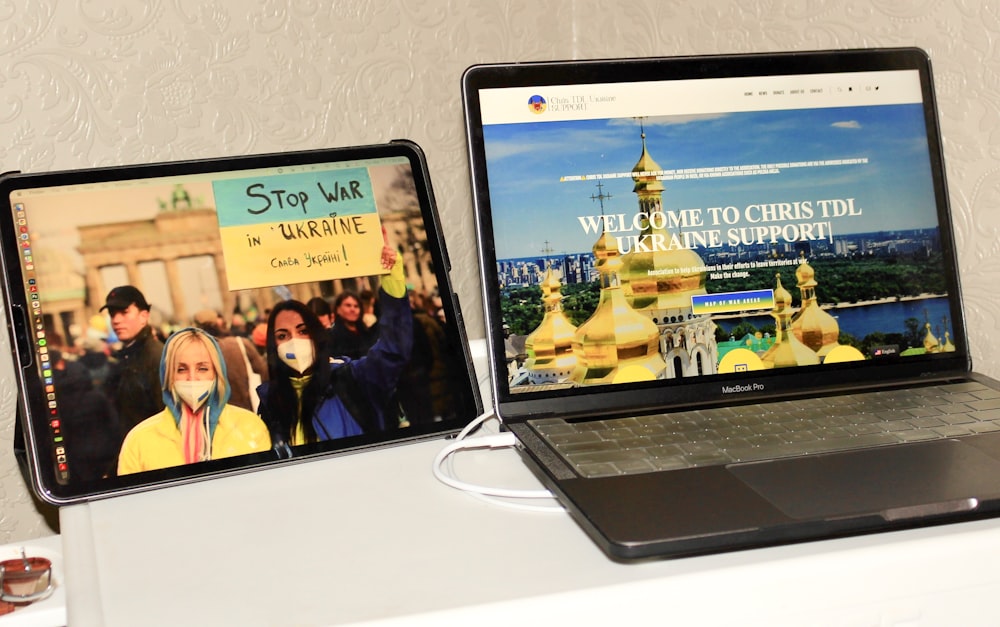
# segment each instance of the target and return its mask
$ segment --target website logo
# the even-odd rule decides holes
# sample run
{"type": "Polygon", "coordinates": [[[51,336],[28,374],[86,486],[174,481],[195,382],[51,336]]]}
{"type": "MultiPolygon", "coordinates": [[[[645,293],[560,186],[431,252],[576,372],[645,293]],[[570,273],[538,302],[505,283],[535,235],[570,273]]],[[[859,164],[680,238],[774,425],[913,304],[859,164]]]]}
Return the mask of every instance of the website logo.
{"type": "Polygon", "coordinates": [[[528,105],[531,113],[538,114],[544,113],[547,107],[546,99],[539,95],[534,95],[529,98],[528,105]]]}

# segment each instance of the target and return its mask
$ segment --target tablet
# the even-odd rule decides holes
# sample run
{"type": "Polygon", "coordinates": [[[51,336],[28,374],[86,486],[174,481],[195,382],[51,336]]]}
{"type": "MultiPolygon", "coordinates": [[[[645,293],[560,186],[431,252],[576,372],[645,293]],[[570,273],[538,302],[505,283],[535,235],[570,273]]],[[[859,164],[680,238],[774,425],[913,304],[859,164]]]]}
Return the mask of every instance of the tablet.
{"type": "Polygon", "coordinates": [[[5,176],[0,179],[3,292],[19,395],[18,407],[33,490],[45,501],[61,505],[425,438],[460,429],[482,410],[459,304],[449,282],[449,264],[423,152],[413,142],[395,141],[382,145],[5,176]]]}

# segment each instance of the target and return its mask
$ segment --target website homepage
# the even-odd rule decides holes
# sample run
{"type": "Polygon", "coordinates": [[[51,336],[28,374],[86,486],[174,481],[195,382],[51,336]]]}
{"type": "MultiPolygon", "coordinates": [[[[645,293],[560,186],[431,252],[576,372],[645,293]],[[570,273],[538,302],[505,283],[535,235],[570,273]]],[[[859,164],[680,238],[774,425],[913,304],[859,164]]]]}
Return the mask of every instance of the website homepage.
{"type": "Polygon", "coordinates": [[[911,356],[954,350],[927,133],[917,72],[879,72],[483,90],[481,97],[497,273],[512,392],[697,376],[911,356]]]}

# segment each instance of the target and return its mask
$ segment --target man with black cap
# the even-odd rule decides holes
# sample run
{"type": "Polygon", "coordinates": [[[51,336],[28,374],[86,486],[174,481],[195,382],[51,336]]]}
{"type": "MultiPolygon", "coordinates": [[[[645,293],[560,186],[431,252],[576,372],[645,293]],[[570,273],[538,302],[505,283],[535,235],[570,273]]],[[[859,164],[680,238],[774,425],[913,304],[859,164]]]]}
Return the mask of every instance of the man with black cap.
{"type": "Polygon", "coordinates": [[[121,438],[139,422],[161,411],[164,407],[161,389],[159,370],[163,344],[149,325],[150,306],[141,291],[129,284],[111,289],[101,310],[107,309],[111,322],[111,327],[123,346],[113,355],[115,362],[105,384],[105,393],[115,403],[121,428],[121,438]]]}

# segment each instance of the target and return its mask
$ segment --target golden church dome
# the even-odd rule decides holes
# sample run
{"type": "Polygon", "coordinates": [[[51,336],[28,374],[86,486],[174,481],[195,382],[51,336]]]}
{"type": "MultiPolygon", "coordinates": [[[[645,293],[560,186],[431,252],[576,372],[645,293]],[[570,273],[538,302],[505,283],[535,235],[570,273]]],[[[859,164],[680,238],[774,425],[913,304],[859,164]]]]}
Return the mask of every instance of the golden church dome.
{"type": "Polygon", "coordinates": [[[792,313],[789,309],[792,299],[791,294],[782,287],[779,272],[776,276],[776,287],[774,291],[775,304],[771,314],[776,323],[776,336],[775,343],[760,357],[765,368],[785,367],[820,364],[819,357],[807,346],[797,339],[791,331],[791,321],[792,313]]]}
{"type": "Polygon", "coordinates": [[[782,312],[792,304],[792,295],[781,285],[780,273],[776,273],[776,287],[774,291],[774,299],[775,303],[774,308],[774,312],[782,312]]]}
{"type": "Polygon", "coordinates": [[[947,330],[945,333],[945,341],[941,348],[941,352],[955,352],[956,348],[952,341],[951,342],[950,334],[947,330]]]}
{"type": "Polygon", "coordinates": [[[807,283],[810,287],[814,287],[818,284],[815,281],[815,271],[809,263],[803,258],[802,259],[795,271],[797,282],[799,287],[803,287],[807,283]]]}
{"type": "Polygon", "coordinates": [[[939,352],[940,344],[938,339],[932,332],[931,324],[929,322],[925,324],[926,330],[926,334],[924,340],[924,347],[926,352],[931,353],[939,352]]]}
{"type": "Polygon", "coordinates": [[[645,133],[641,133],[642,145],[642,152],[639,160],[632,170],[632,177],[635,182],[633,190],[635,193],[646,192],[662,192],[665,188],[661,181],[653,173],[662,171],[662,167],[649,155],[646,145],[645,138],[645,133]]]}
{"type": "Polygon", "coordinates": [[[550,265],[541,284],[543,305],[545,309],[544,317],[538,327],[527,336],[525,343],[525,350],[528,357],[524,365],[529,373],[529,379],[534,383],[563,382],[570,377],[577,365],[577,359],[572,347],[576,327],[563,314],[561,289],[562,285],[550,265]]]}
{"type": "Polygon", "coordinates": [[[839,344],[839,325],[835,318],[818,305],[815,291],[817,284],[814,269],[803,259],[796,271],[796,275],[801,296],[802,308],[792,319],[791,329],[797,339],[814,351],[822,359],[839,344]]]}
{"type": "Polygon", "coordinates": [[[659,352],[659,333],[656,325],[629,306],[622,291],[619,278],[622,262],[614,239],[603,233],[593,248],[597,261],[595,265],[601,276],[601,291],[599,303],[591,317],[576,330],[572,346],[579,362],[571,379],[582,384],[613,383],[620,371],[628,369],[630,379],[636,380],[637,372],[650,380],[660,377],[666,366],[659,352]]]}
{"type": "Polygon", "coordinates": [[[649,155],[643,132],[642,137],[642,151],[639,161],[633,169],[634,191],[639,197],[639,212],[645,216],[641,221],[642,227],[639,236],[630,240],[630,250],[623,256],[625,267],[621,277],[628,302],[637,310],[665,310],[690,309],[692,295],[706,294],[704,262],[696,252],[680,246],[680,242],[668,227],[667,215],[662,208],[663,183],[652,173],[663,170],[649,155]]]}

